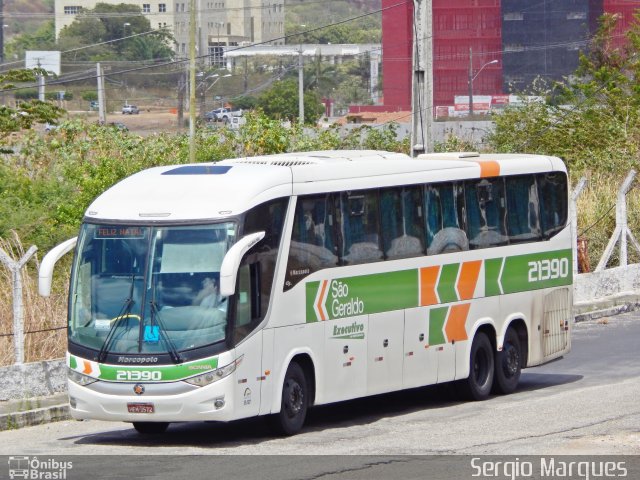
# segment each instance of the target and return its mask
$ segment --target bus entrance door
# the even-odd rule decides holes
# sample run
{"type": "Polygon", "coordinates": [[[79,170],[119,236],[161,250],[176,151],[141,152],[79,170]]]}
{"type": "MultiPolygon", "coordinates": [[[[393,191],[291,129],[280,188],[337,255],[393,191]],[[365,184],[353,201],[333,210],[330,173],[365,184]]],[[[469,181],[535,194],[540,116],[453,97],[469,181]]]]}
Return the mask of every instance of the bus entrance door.
{"type": "Polygon", "coordinates": [[[344,400],[366,395],[367,379],[367,316],[364,315],[324,322],[326,335],[325,350],[326,367],[325,374],[326,395],[328,402],[344,400]]]}

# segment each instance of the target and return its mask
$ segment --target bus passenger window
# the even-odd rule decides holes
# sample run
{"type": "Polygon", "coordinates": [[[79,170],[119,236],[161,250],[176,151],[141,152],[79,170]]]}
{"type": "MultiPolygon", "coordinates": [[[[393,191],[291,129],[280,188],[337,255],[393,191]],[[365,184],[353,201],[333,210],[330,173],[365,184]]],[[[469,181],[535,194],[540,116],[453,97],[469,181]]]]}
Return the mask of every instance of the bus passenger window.
{"type": "Polygon", "coordinates": [[[469,239],[470,248],[485,248],[508,244],[508,239],[506,232],[506,210],[504,188],[504,180],[501,176],[497,178],[468,181],[465,186],[465,194],[467,218],[467,231],[469,239]]]}
{"type": "Polygon", "coordinates": [[[382,260],[383,256],[380,246],[379,235],[379,223],[378,200],[376,191],[353,192],[342,193],[339,198],[339,213],[338,226],[343,240],[341,256],[344,263],[350,265],[372,262],[382,260]]]}
{"type": "Polygon", "coordinates": [[[538,195],[535,178],[533,175],[521,175],[523,176],[506,177],[507,215],[507,224],[510,243],[529,242],[539,240],[541,235],[538,195]]]}
{"type": "Polygon", "coordinates": [[[331,206],[330,194],[310,197],[299,197],[297,201],[290,247],[284,290],[288,290],[309,274],[322,269],[337,266],[338,262],[336,244],[334,236],[334,217],[331,206]]]}
{"type": "Polygon", "coordinates": [[[254,317],[252,326],[256,327],[268,309],[275,271],[275,267],[280,246],[285,214],[289,199],[281,198],[264,203],[253,208],[247,213],[244,220],[243,235],[261,231],[265,231],[265,238],[252,247],[242,261],[242,265],[259,265],[259,274],[257,278],[256,294],[259,299],[260,305],[253,305],[254,311],[261,312],[260,318],[254,317]]]}
{"type": "Polygon", "coordinates": [[[384,250],[385,254],[388,259],[404,258],[422,255],[424,251],[424,240],[423,236],[424,224],[421,201],[421,193],[418,187],[404,188],[386,189],[381,192],[381,216],[382,226],[381,230],[384,250]]]}
{"type": "Polygon", "coordinates": [[[427,254],[432,255],[467,250],[469,249],[469,243],[464,228],[464,190],[461,183],[448,183],[433,184],[425,186],[424,195],[424,207],[426,219],[427,254]]]}
{"type": "Polygon", "coordinates": [[[564,228],[567,221],[568,199],[566,174],[558,172],[556,173],[540,174],[537,176],[538,190],[538,194],[540,205],[540,214],[544,238],[550,238],[564,228]]]}

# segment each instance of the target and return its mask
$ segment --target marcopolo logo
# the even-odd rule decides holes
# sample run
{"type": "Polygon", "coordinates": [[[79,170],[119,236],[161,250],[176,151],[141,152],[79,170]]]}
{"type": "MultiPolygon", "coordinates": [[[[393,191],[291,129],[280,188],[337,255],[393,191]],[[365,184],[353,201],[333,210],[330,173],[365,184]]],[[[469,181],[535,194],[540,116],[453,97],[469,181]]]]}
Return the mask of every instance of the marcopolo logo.
{"type": "Polygon", "coordinates": [[[364,331],[365,327],[363,323],[354,322],[350,325],[342,326],[334,325],[332,339],[364,339],[365,335],[364,331]]]}
{"type": "Polygon", "coordinates": [[[63,480],[67,479],[67,470],[71,470],[73,466],[71,461],[59,461],[53,458],[41,459],[37,457],[19,456],[10,456],[8,460],[9,474],[10,479],[15,479],[52,480],[63,480]]]}

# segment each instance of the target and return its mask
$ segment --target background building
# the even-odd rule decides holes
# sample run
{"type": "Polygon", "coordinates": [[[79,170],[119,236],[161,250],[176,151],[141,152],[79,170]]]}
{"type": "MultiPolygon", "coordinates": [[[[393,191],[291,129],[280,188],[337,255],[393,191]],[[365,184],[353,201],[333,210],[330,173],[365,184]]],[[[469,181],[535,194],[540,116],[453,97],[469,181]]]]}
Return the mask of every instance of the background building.
{"type": "MultiPolygon", "coordinates": [[[[613,13],[621,16],[613,43],[621,46],[625,41],[624,34],[633,18],[633,14],[640,6],[639,0],[487,0],[433,0],[433,41],[434,106],[454,106],[455,96],[467,96],[469,91],[469,78],[473,78],[473,96],[497,96],[501,94],[518,93],[530,86],[536,77],[557,81],[574,72],[578,64],[579,51],[587,48],[589,39],[597,26],[597,18],[604,13],[613,13]]],[[[383,105],[375,106],[371,110],[382,111],[410,110],[412,67],[412,31],[413,1],[394,7],[398,0],[383,0],[383,32],[383,105]]],[[[358,107],[363,111],[370,107],[358,107]]]]}
{"type": "MultiPolygon", "coordinates": [[[[284,0],[196,0],[196,38],[197,56],[210,55],[208,63],[223,65],[222,53],[225,47],[254,43],[267,43],[284,44],[284,0]]],[[[56,38],[64,27],[70,25],[81,10],[94,8],[97,3],[119,4],[124,3],[138,5],[142,13],[150,22],[152,28],[167,28],[175,37],[175,49],[178,56],[187,56],[189,40],[189,0],[181,0],[175,2],[164,0],[55,0],[56,38]]]]}
{"type": "Polygon", "coordinates": [[[169,0],[81,0],[55,0],[54,8],[55,16],[55,34],[57,39],[63,27],[71,25],[75,19],[77,14],[83,9],[93,9],[99,3],[103,3],[115,5],[125,3],[139,6],[143,15],[149,19],[152,28],[161,28],[166,27],[172,31],[173,27],[174,3],[169,0]]]}

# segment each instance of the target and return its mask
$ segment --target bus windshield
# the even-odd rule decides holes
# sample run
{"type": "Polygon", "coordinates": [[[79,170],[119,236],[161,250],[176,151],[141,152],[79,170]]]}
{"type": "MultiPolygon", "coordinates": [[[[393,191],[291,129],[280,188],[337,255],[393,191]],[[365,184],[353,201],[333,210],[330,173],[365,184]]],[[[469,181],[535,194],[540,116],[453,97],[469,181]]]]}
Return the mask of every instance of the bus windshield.
{"type": "Polygon", "coordinates": [[[210,225],[157,227],[84,224],[81,231],[70,291],[69,342],[101,352],[99,357],[107,353],[124,354],[168,353],[179,360],[179,352],[193,349],[225,340],[227,317],[226,299],[219,295],[219,272],[225,254],[236,239],[236,223],[227,222],[210,225]]]}

